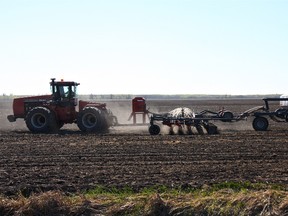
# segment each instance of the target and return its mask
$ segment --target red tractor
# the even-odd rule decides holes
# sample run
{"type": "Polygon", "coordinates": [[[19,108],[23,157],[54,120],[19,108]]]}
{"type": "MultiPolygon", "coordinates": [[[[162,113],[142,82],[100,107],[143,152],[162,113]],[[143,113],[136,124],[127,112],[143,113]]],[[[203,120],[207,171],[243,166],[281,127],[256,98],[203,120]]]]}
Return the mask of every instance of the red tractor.
{"type": "Polygon", "coordinates": [[[10,115],[7,117],[10,122],[15,122],[17,118],[22,118],[24,119],[29,130],[35,133],[45,133],[58,131],[64,124],[72,123],[76,123],[80,130],[84,132],[102,132],[106,130],[110,127],[118,124],[117,119],[112,113],[111,111],[106,108],[106,104],[79,100],[79,105],[76,95],[76,90],[79,83],[63,81],[57,81],[53,78],[50,83],[52,94],[50,95],[35,96],[19,98],[15,98],[13,102],[13,111],[14,115],[10,115]],[[77,104],[79,108],[77,112],[76,108],[77,104]]]}

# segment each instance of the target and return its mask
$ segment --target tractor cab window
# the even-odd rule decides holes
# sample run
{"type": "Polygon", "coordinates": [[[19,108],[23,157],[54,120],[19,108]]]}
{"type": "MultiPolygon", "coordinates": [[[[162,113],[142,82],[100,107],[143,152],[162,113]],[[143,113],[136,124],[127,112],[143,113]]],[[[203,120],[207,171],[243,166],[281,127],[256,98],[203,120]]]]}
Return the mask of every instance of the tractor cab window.
{"type": "Polygon", "coordinates": [[[66,92],[68,91],[67,86],[59,86],[58,88],[59,94],[62,99],[65,98],[66,98],[65,93],[66,92]]]}
{"type": "Polygon", "coordinates": [[[70,96],[69,94],[70,98],[75,98],[77,94],[76,93],[76,86],[74,85],[75,86],[70,86],[71,91],[70,89],[69,93],[70,91],[70,96]]]}
{"type": "Polygon", "coordinates": [[[76,93],[76,89],[75,86],[58,86],[58,93],[61,99],[61,100],[65,100],[69,99],[67,100],[74,98],[76,93]]]}

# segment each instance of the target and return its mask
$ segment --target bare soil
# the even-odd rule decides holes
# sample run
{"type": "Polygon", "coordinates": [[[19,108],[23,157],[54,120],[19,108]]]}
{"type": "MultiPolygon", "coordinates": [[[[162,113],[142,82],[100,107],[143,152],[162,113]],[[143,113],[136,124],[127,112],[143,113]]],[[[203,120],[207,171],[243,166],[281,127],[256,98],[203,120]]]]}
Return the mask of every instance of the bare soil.
{"type": "MultiPolygon", "coordinates": [[[[6,115],[11,113],[11,100],[0,101],[0,120],[1,124],[0,133],[0,193],[9,196],[20,194],[28,196],[33,192],[39,192],[53,190],[59,190],[69,193],[80,192],[94,188],[98,185],[120,188],[127,186],[132,188],[136,191],[143,188],[158,185],[164,185],[168,187],[200,187],[211,184],[229,181],[243,182],[245,181],[288,185],[288,133],[286,124],[272,123],[267,132],[257,132],[252,129],[250,117],[247,121],[232,123],[213,122],[219,127],[220,134],[214,135],[167,135],[164,128],[160,135],[154,136],[149,135],[147,126],[119,127],[111,128],[108,134],[84,134],[79,131],[76,126],[66,126],[57,134],[33,134],[28,131],[23,120],[12,123],[7,122],[6,115]]],[[[237,100],[199,101],[148,101],[147,104],[152,112],[166,112],[177,107],[185,106],[193,109],[197,112],[206,109],[216,111],[223,106],[235,113],[240,113],[254,106],[262,105],[262,100],[237,100]]],[[[130,113],[130,101],[109,101],[106,105],[121,119],[120,123],[126,123],[130,113]]]]}

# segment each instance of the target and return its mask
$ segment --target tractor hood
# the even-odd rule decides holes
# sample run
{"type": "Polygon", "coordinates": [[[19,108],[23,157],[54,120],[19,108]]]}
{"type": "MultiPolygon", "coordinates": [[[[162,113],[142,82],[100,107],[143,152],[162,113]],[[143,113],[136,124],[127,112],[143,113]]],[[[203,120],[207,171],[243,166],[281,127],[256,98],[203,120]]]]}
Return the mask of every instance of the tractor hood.
{"type": "Polygon", "coordinates": [[[41,95],[39,96],[31,96],[27,97],[15,98],[13,101],[13,109],[14,117],[17,118],[24,118],[25,114],[25,110],[24,102],[31,101],[41,101],[41,100],[45,101],[50,100],[52,99],[52,95],[41,95]]]}

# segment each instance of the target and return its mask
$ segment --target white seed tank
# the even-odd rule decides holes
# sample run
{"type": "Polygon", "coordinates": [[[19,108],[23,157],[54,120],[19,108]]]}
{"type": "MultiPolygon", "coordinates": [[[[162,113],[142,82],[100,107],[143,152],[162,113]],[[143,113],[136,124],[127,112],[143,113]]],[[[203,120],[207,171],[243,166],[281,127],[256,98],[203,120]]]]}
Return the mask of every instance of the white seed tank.
{"type": "Polygon", "coordinates": [[[177,108],[169,112],[169,115],[176,118],[193,118],[195,117],[195,113],[190,109],[186,107],[180,107],[182,108],[177,108]]]}
{"type": "Polygon", "coordinates": [[[287,98],[287,101],[280,101],[280,106],[282,107],[286,107],[287,109],[288,105],[288,94],[284,94],[279,97],[281,98],[287,98]]]}

